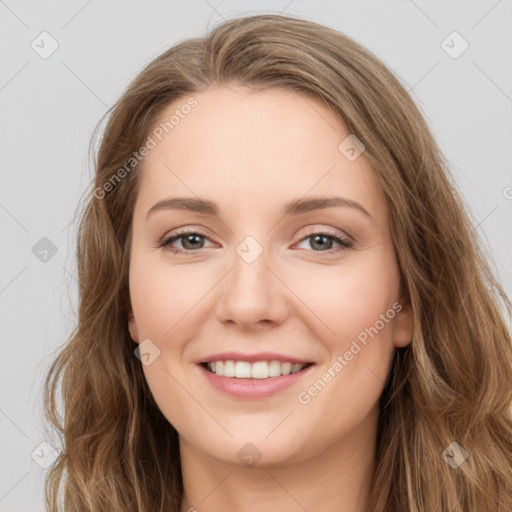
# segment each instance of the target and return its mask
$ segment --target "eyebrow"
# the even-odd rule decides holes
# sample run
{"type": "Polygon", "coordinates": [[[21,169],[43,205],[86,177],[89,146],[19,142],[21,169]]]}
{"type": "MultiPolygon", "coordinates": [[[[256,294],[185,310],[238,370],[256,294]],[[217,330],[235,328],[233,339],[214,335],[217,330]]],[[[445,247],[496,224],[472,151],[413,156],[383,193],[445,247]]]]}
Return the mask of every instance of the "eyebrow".
{"type": "MultiPolygon", "coordinates": [[[[297,199],[285,204],[281,210],[282,216],[291,215],[297,215],[317,210],[333,207],[348,207],[356,209],[372,219],[371,214],[360,204],[347,198],[336,196],[330,197],[315,197],[307,199],[297,199]]],[[[190,197],[174,197],[161,200],[151,207],[146,216],[146,220],[152,213],[162,210],[176,209],[189,211],[212,216],[217,216],[219,212],[219,207],[212,201],[190,197]]]]}

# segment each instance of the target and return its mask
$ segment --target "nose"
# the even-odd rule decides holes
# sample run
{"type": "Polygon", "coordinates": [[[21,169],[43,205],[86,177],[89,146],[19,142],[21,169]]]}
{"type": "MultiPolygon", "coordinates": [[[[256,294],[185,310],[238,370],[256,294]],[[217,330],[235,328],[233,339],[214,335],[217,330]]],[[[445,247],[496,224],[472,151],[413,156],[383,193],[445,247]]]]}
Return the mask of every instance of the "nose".
{"type": "Polygon", "coordinates": [[[289,301],[291,292],[275,270],[268,250],[262,250],[253,245],[245,245],[250,250],[243,252],[244,245],[241,244],[234,256],[232,266],[217,288],[216,315],[220,322],[227,323],[233,323],[246,330],[283,323],[288,315],[290,302],[289,301]]]}

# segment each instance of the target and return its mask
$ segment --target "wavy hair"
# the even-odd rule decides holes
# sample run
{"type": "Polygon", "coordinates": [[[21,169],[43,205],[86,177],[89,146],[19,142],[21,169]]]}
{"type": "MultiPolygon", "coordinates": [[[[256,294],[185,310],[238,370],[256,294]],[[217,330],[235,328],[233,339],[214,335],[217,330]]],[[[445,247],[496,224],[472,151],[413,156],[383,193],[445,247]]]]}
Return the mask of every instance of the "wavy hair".
{"type": "Polygon", "coordinates": [[[214,27],[205,37],[183,40],[155,58],[132,82],[96,127],[92,143],[104,118],[108,120],[94,158],[95,172],[91,186],[82,199],[76,247],[79,289],[78,319],[69,338],[52,362],[44,383],[44,417],[59,434],[63,449],[45,478],[46,509],[80,512],[114,511],[179,512],[183,493],[178,436],[153,399],[128,331],[129,292],[128,277],[132,217],[143,159],[133,165],[113,187],[108,185],[145,141],[170,103],[202,91],[210,85],[240,84],[258,91],[278,86],[323,101],[365,145],[365,152],[388,203],[392,235],[403,285],[407,287],[413,309],[414,329],[410,346],[396,350],[380,403],[376,463],[369,508],[372,512],[443,512],[482,511],[503,512],[512,510],[512,341],[504,316],[512,310],[510,302],[494,275],[467,209],[424,117],[402,83],[377,57],[349,37],[328,27],[295,17],[264,14],[233,19],[214,27]],[[466,460],[455,469],[444,461],[441,453],[455,441],[469,454],[466,460]],[[61,383],[63,415],[58,414],[57,392],[61,383]]]}

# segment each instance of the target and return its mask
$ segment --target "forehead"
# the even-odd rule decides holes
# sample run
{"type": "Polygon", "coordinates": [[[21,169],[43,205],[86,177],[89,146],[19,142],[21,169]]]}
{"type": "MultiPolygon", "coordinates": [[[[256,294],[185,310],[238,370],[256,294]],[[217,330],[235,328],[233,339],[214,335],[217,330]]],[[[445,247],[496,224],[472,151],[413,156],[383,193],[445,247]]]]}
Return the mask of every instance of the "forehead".
{"type": "Polygon", "coordinates": [[[367,205],[377,215],[382,214],[382,198],[372,170],[363,153],[351,162],[338,147],[350,134],[339,117],[318,99],[291,90],[278,88],[256,91],[241,87],[230,86],[213,88],[178,99],[168,106],[155,126],[165,127],[165,122],[173,119],[158,139],[153,135],[156,145],[144,159],[139,199],[149,207],[149,203],[173,195],[195,195],[237,205],[237,209],[270,206],[269,201],[278,204],[309,195],[343,195],[367,205]],[[192,96],[197,104],[192,108],[180,108],[188,103],[192,96]]]}

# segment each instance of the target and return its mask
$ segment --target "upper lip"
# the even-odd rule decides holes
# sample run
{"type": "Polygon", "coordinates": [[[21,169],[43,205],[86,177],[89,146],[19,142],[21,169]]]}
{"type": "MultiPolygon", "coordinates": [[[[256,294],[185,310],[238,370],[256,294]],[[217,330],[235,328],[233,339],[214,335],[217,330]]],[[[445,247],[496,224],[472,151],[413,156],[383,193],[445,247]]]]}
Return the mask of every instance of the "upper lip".
{"type": "Polygon", "coordinates": [[[277,360],[283,362],[290,362],[296,364],[306,364],[311,363],[311,361],[299,359],[295,357],[277,353],[269,352],[262,352],[250,354],[246,354],[235,352],[225,352],[211,355],[196,361],[197,364],[207,363],[217,361],[231,360],[238,361],[246,361],[252,363],[260,361],[268,361],[277,360]]]}

